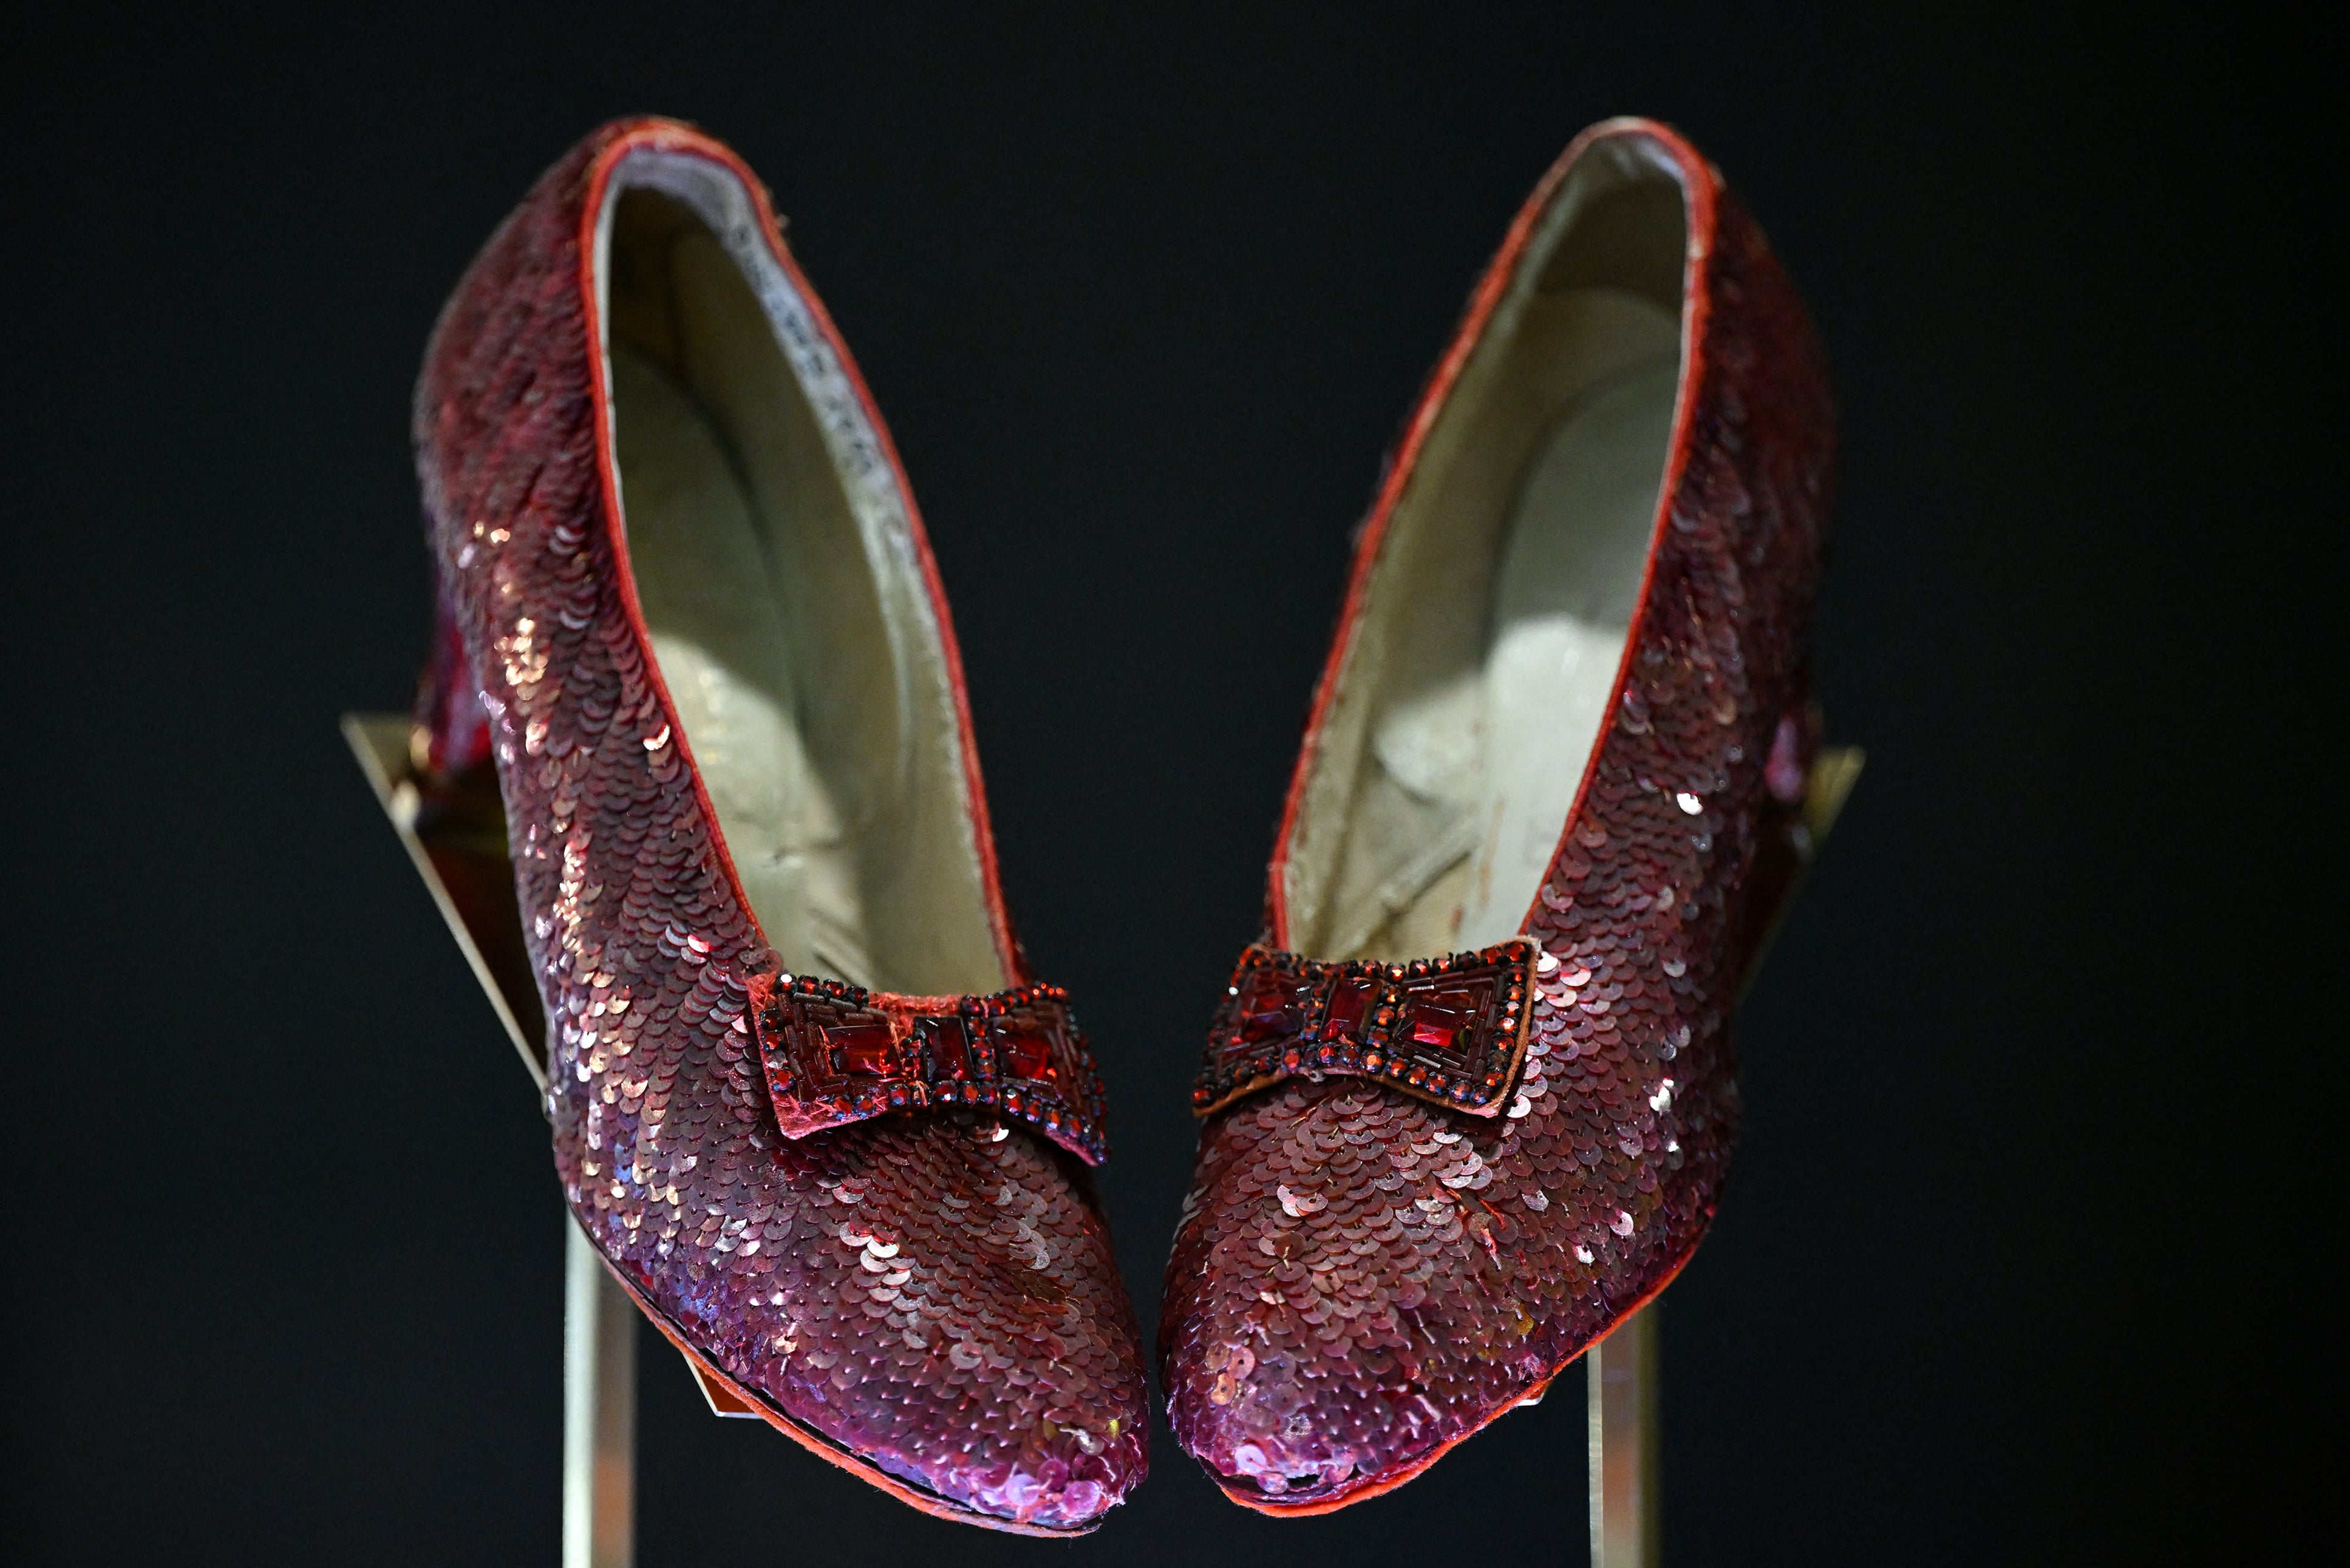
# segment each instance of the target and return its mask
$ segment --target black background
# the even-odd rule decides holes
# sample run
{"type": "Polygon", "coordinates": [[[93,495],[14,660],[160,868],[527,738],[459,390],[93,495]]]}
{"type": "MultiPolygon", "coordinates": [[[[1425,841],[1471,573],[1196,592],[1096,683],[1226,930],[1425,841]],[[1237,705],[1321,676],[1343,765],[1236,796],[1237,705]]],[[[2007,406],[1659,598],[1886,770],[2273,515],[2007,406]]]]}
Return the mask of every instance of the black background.
{"type": "MultiPolygon", "coordinates": [[[[2321,636],[2339,625],[2338,556],[2312,480],[2340,257],[2310,227],[2330,178],[2299,135],[2295,41],[2205,18],[2119,33],[1905,6],[1794,14],[1668,7],[785,7],[242,12],[161,25],[76,5],[6,38],[5,421],[12,812],[5,1094],[8,1557],[35,1562],[545,1563],[557,1541],[561,1210],[531,1092],[335,732],[339,711],[405,703],[426,627],[406,400],[426,328],[467,258],[540,170],[601,118],[647,109],[697,119],[760,171],[889,421],[926,512],[961,634],[1011,898],[1039,969],[1076,991],[1107,1066],[1118,1148],[1105,1180],[1124,1265],[1147,1324],[1189,1163],[1185,1084],[1213,986],[1253,926],[1273,819],[1378,458],[1518,201],[1577,128],[1618,111],[1672,119],[1728,171],[1812,301],[1838,378],[1846,462],[1819,640],[1831,740],[1866,743],[1869,768],[1742,1019],[1748,1120],[1727,1207],[1665,1309],[1668,1551],[1680,1563],[2239,1559],[2295,1495],[2277,1459],[2287,1395],[2331,1374],[2291,1345],[2289,1259],[2332,1228],[2337,1184],[2314,1172],[2325,1041],[2298,1001],[2340,961],[2323,924],[2342,788],[2314,748],[2341,708],[2321,636]]],[[[675,1357],[646,1338],[641,1365],[640,1563],[1572,1563],[1584,1552],[1580,1386],[1505,1419],[1401,1492],[1320,1521],[1270,1521],[1229,1507],[1161,1433],[1153,1480],[1083,1543],[998,1538],[917,1516],[753,1424],[711,1420],[675,1357]]]]}

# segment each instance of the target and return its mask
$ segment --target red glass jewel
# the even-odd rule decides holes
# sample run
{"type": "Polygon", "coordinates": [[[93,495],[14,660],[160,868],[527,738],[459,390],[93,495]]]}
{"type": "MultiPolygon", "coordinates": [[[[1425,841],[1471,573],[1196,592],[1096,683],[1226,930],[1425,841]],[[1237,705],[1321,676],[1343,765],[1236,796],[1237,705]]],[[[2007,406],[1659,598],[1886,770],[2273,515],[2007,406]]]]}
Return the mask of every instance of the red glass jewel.
{"type": "Polygon", "coordinates": [[[1409,1037],[1414,1045],[1429,1051],[1449,1053],[1467,1045],[1464,1033],[1479,1012],[1479,999],[1472,992],[1450,990],[1411,998],[1408,1009],[1409,1037]]]}
{"type": "Polygon", "coordinates": [[[1312,993],[1311,984],[1271,967],[1254,971],[1243,983],[1232,1048],[1243,1052],[1293,1036],[1304,1028],[1312,993]]]}
{"type": "Polygon", "coordinates": [[[1363,1021],[1378,991],[1370,979],[1358,976],[1343,977],[1334,984],[1324,1033],[1326,1038],[1354,1038],[1359,1035],[1363,1021]]]}
{"type": "Polygon", "coordinates": [[[914,1031],[928,1051],[936,1075],[941,1078],[961,1079],[977,1075],[967,1033],[962,1019],[953,1018],[927,1018],[915,1021],[914,1031]]]}
{"type": "Polygon", "coordinates": [[[825,1042],[841,1073],[874,1076],[888,1076],[898,1071],[890,1028],[883,1020],[828,1025],[822,1030],[825,1042]]]}
{"type": "Polygon", "coordinates": [[[1026,1030],[1012,1030],[1002,1034],[998,1041],[999,1058],[1004,1075],[1019,1079],[1050,1081],[1055,1077],[1051,1044],[1043,1034],[1026,1030]]]}

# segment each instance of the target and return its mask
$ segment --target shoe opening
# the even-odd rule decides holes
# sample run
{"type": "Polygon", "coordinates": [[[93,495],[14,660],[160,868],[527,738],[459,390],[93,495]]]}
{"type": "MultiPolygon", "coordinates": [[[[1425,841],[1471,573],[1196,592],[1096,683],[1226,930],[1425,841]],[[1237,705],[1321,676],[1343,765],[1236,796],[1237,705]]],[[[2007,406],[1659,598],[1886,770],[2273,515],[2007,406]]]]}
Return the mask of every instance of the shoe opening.
{"type": "Polygon", "coordinates": [[[1654,139],[1629,130],[1591,142],[1547,194],[1496,303],[1421,442],[1388,522],[1306,770],[1280,867],[1286,922],[1282,944],[1317,958],[1406,960],[1488,945],[1517,932],[1537,895],[1607,718],[1654,539],[1683,371],[1682,296],[1690,238],[1680,169],[1654,139]]]}
{"type": "Polygon", "coordinates": [[[630,569],[659,668],[743,891],[785,966],[881,990],[932,995],[993,992],[1010,984],[991,912],[943,629],[920,570],[910,505],[844,363],[795,277],[771,252],[749,195],[731,168],[691,154],[643,149],[627,156],[609,180],[598,246],[614,451],[630,569]]]}

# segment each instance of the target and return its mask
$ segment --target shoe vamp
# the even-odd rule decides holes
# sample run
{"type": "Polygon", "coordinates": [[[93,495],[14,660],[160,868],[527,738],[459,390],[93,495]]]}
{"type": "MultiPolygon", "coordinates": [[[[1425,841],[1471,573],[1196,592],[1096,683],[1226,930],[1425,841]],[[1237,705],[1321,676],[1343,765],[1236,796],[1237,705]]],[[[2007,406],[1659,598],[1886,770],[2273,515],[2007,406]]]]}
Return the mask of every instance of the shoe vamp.
{"type": "Polygon", "coordinates": [[[1228,1478],[1277,1499],[1304,1503],[1383,1479],[1476,1429],[1542,1384],[1687,1257],[1711,1212],[1732,1107],[1711,1077],[1683,1087],[1658,1106],[1648,1064],[1602,1048],[1563,1063],[1551,1049],[1525,1079],[1527,1111],[1518,1117],[1475,1118],[1359,1081],[1292,1082],[1232,1107],[1206,1129],[1193,1191],[1170,1262],[1159,1346],[1173,1421],[1186,1449],[1228,1478]]]}
{"type": "Polygon", "coordinates": [[[1104,1225],[1074,1184],[1064,1157],[1016,1127],[959,1110],[885,1117],[795,1142],[783,1139],[754,1113],[761,1090],[741,1064],[712,1058],[681,1064],[669,1095],[566,1096],[557,1136],[558,1165],[602,1247],[714,1365],[809,1426],[906,1479],[983,1510],[1044,1523],[1090,1517],[1139,1478],[1144,1461],[1139,1333],[1118,1281],[1104,1225]]]}

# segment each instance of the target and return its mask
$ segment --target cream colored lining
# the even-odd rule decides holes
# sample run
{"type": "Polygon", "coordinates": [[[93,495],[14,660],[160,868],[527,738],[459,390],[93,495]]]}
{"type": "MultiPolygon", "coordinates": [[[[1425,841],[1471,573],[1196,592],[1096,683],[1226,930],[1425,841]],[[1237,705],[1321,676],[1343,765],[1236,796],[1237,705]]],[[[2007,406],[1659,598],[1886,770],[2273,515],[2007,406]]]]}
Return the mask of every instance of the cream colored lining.
{"type": "Polygon", "coordinates": [[[631,152],[611,176],[599,224],[597,275],[606,333],[614,441],[631,566],[659,666],[754,913],[787,967],[918,995],[993,992],[1009,984],[989,915],[941,627],[921,581],[902,493],[851,385],[789,277],[768,252],[747,195],[731,171],[689,154],[631,152]]]}
{"type": "Polygon", "coordinates": [[[1681,370],[1681,278],[1687,223],[1676,170],[1645,142],[1630,137],[1594,144],[1564,179],[1482,335],[1437,417],[1389,522],[1315,746],[1283,868],[1290,946],[1316,957],[1406,959],[1491,944],[1519,930],[1554,854],[1607,712],[1653,537],[1681,370]]]}

